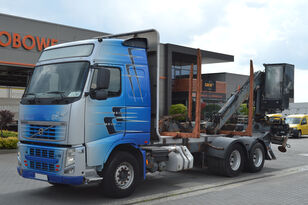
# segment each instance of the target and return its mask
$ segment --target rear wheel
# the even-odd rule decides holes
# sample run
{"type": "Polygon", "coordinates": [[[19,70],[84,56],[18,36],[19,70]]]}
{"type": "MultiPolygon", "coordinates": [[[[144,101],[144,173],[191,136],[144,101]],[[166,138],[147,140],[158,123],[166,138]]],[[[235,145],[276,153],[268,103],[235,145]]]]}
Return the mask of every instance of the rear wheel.
{"type": "Polygon", "coordinates": [[[253,172],[252,173],[261,171],[264,165],[265,157],[265,153],[263,145],[258,142],[252,146],[252,147],[249,153],[247,162],[246,166],[246,170],[249,172],[253,172]]]}
{"type": "Polygon", "coordinates": [[[237,143],[230,146],[227,151],[226,156],[224,159],[210,157],[209,159],[208,157],[208,165],[209,169],[215,173],[220,174],[226,176],[232,177],[236,176],[240,174],[243,168],[244,164],[244,155],[243,150],[240,144],[237,143]]]}
{"type": "Polygon", "coordinates": [[[131,195],[134,191],[136,186],[138,174],[138,166],[137,161],[135,157],[129,153],[120,151],[113,155],[111,160],[108,164],[103,173],[103,180],[102,185],[104,193],[108,196],[118,198],[125,197],[131,195]]]}

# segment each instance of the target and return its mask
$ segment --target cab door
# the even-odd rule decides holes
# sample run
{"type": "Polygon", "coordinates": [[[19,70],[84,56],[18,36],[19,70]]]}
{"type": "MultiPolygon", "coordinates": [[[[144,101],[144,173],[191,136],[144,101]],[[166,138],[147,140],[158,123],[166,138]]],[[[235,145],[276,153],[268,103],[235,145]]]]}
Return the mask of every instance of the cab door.
{"type": "Polygon", "coordinates": [[[302,135],[307,135],[308,133],[308,128],[307,117],[306,116],[304,117],[303,118],[301,122],[301,125],[302,135]]]}
{"type": "Polygon", "coordinates": [[[121,140],[123,138],[125,131],[125,122],[122,118],[125,114],[125,94],[122,90],[122,85],[124,84],[122,75],[123,71],[123,67],[119,65],[100,65],[94,69],[92,76],[92,80],[89,94],[86,99],[85,128],[85,141],[87,148],[87,164],[90,166],[94,166],[102,163],[111,146],[117,141],[121,140]],[[99,75],[99,69],[105,69],[110,70],[109,85],[105,92],[106,96],[102,97],[97,97],[90,93],[94,93],[98,85],[97,83],[99,75]]]}

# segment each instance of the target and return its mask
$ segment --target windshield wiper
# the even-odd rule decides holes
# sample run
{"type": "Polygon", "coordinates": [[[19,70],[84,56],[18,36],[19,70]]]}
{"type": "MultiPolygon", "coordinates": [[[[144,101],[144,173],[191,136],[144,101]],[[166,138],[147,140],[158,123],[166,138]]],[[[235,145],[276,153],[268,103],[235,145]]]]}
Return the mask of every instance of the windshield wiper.
{"type": "Polygon", "coordinates": [[[26,93],[25,96],[31,95],[35,96],[31,99],[29,99],[25,98],[29,101],[27,102],[31,102],[31,101],[35,104],[36,103],[36,99],[37,95],[34,93],[26,93]]]}
{"type": "Polygon", "coordinates": [[[46,93],[49,94],[59,94],[61,96],[61,100],[62,99],[66,96],[62,95],[66,92],[62,91],[50,91],[46,93]]]}
{"type": "Polygon", "coordinates": [[[63,91],[50,91],[46,93],[49,94],[59,94],[61,98],[62,99],[55,99],[55,102],[59,103],[61,103],[59,102],[63,100],[65,96],[64,95],[65,92],[63,91]]]}
{"type": "Polygon", "coordinates": [[[36,97],[36,94],[34,93],[27,93],[24,95],[32,95],[36,97]]]}

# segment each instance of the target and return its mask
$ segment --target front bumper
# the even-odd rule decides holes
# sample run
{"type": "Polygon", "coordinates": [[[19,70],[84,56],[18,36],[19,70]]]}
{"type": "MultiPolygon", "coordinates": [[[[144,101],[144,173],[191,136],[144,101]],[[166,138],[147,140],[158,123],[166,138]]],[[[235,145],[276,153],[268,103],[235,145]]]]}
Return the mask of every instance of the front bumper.
{"type": "Polygon", "coordinates": [[[84,146],[79,146],[74,148],[75,152],[74,153],[75,158],[74,163],[66,166],[66,157],[68,148],[64,148],[47,146],[40,146],[36,145],[19,143],[18,146],[19,149],[17,158],[18,162],[17,170],[20,176],[30,179],[45,181],[52,183],[69,184],[73,185],[77,185],[84,184],[86,181],[85,155],[84,146]]]}
{"type": "Polygon", "coordinates": [[[43,181],[47,181],[51,183],[67,184],[76,185],[80,185],[84,183],[84,177],[82,176],[65,176],[49,174],[46,174],[42,172],[28,170],[26,169],[22,169],[21,167],[17,167],[18,174],[23,177],[25,178],[38,180],[43,181]],[[36,174],[41,174],[46,175],[46,179],[45,180],[41,178],[35,177],[38,175],[36,174]]]}

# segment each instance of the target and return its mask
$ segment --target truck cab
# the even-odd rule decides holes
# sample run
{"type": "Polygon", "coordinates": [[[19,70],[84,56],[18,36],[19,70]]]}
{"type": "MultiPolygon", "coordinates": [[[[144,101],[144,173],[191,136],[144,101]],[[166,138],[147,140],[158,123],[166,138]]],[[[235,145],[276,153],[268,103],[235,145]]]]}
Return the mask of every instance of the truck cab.
{"type": "Polygon", "coordinates": [[[128,41],[113,39],[93,39],[49,47],[42,53],[36,66],[30,82],[21,100],[20,110],[19,129],[18,173],[25,178],[44,180],[54,184],[81,184],[96,180],[102,179],[102,175],[98,175],[103,169],[110,155],[117,157],[116,152],[130,151],[129,157],[139,159],[131,163],[127,163],[115,168],[122,177],[116,185],[121,188],[129,179],[129,174],[135,175],[130,177],[144,178],[145,152],[140,150],[139,145],[147,145],[150,141],[151,105],[149,72],[147,63],[146,44],[139,43],[138,47],[128,41]],[[131,166],[138,166],[136,173],[130,173],[126,170],[131,166]]]}

